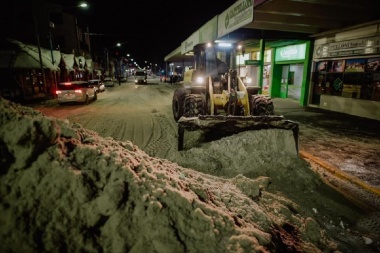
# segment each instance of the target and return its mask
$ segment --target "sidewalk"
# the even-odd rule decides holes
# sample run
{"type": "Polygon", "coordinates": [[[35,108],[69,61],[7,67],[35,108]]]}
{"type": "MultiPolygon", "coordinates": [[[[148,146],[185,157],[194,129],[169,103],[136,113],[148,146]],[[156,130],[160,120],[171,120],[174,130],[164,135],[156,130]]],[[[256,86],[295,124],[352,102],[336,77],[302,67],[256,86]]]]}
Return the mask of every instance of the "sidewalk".
{"type": "Polygon", "coordinates": [[[351,180],[356,182],[360,180],[362,185],[366,185],[370,188],[375,188],[375,193],[380,194],[380,121],[350,115],[331,111],[327,111],[316,107],[302,107],[299,102],[291,99],[274,98],[273,101],[276,115],[282,115],[287,119],[295,121],[300,124],[300,156],[312,160],[332,173],[339,173],[351,180]]]}
{"type": "Polygon", "coordinates": [[[380,121],[372,119],[364,118],[342,113],[325,110],[317,107],[301,106],[298,101],[291,99],[274,98],[273,101],[276,115],[283,115],[285,118],[307,124],[312,123],[327,129],[336,128],[340,128],[343,130],[349,130],[355,135],[362,135],[374,138],[380,138],[380,121]]]}

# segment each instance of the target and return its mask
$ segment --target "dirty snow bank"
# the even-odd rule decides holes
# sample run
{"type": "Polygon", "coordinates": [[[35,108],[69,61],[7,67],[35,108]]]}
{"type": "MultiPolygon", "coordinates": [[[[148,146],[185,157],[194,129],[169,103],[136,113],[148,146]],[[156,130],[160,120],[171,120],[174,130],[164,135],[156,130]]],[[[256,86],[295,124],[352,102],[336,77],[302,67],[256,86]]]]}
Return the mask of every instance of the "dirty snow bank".
{"type": "Polygon", "coordinates": [[[0,98],[0,150],[1,154],[0,185],[0,252],[204,252],[316,252],[337,250],[337,245],[331,241],[313,218],[296,213],[297,204],[282,196],[265,191],[272,179],[266,177],[251,179],[239,174],[228,180],[182,167],[166,160],[151,157],[129,142],[119,142],[109,138],[101,138],[97,133],[84,129],[80,125],[46,117],[31,109],[14,104],[0,98]]]}

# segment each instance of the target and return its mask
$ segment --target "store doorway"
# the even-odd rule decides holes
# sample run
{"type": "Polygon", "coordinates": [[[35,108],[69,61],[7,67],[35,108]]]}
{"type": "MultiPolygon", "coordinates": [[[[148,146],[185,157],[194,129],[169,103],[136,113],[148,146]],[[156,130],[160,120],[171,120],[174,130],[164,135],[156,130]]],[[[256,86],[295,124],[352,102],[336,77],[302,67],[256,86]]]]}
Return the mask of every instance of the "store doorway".
{"type": "Polygon", "coordinates": [[[297,100],[300,100],[302,87],[303,72],[304,68],[303,64],[292,64],[290,65],[283,65],[282,68],[281,84],[280,97],[283,98],[289,98],[297,100]]]}

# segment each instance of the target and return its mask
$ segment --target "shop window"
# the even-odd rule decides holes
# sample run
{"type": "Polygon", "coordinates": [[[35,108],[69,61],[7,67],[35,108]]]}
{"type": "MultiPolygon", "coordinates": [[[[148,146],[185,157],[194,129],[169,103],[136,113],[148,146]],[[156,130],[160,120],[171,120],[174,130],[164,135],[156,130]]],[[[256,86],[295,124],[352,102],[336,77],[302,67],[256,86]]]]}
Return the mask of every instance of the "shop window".
{"type": "Polygon", "coordinates": [[[345,69],[345,61],[343,60],[335,60],[337,61],[332,61],[331,65],[330,63],[331,69],[330,67],[329,72],[343,72],[345,69]]]}
{"type": "Polygon", "coordinates": [[[362,87],[361,96],[362,99],[372,100],[373,96],[374,89],[373,74],[371,73],[365,73],[362,87]]]}
{"type": "Polygon", "coordinates": [[[352,73],[348,72],[344,74],[343,83],[342,95],[343,97],[356,98],[360,98],[362,86],[364,75],[364,73],[352,73]]]}
{"type": "Polygon", "coordinates": [[[326,90],[325,94],[333,95],[336,96],[340,96],[342,95],[343,85],[343,73],[327,73],[326,76],[326,90]]]}
{"type": "Polygon", "coordinates": [[[372,83],[373,91],[372,100],[379,101],[380,101],[380,73],[374,73],[373,76],[372,83]]]}
{"type": "Polygon", "coordinates": [[[371,58],[369,59],[353,59],[339,60],[323,61],[315,63],[315,71],[312,76],[313,90],[313,103],[319,104],[319,98],[321,94],[354,98],[380,101],[380,58],[371,58]]]}
{"type": "Polygon", "coordinates": [[[321,72],[314,72],[312,73],[313,87],[312,104],[319,104],[320,102],[320,96],[323,94],[325,94],[325,86],[326,74],[321,72]]]}

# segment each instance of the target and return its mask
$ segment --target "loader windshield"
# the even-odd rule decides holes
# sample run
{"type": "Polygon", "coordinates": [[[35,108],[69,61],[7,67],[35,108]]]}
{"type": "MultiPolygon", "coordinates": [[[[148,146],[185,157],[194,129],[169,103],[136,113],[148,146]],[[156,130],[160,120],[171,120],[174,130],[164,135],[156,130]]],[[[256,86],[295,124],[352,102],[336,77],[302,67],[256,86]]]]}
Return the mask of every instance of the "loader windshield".
{"type": "Polygon", "coordinates": [[[221,75],[227,73],[230,68],[229,64],[231,55],[230,49],[222,49],[217,47],[213,47],[206,50],[206,75],[208,75],[214,77],[218,77],[221,75]]]}
{"type": "Polygon", "coordinates": [[[230,59],[233,59],[234,51],[233,46],[229,47],[222,47],[215,45],[210,46],[202,44],[194,47],[194,52],[195,68],[199,74],[200,73],[206,76],[211,76],[213,79],[221,76],[228,72],[229,70],[235,68],[230,64],[235,62],[230,59]]]}

